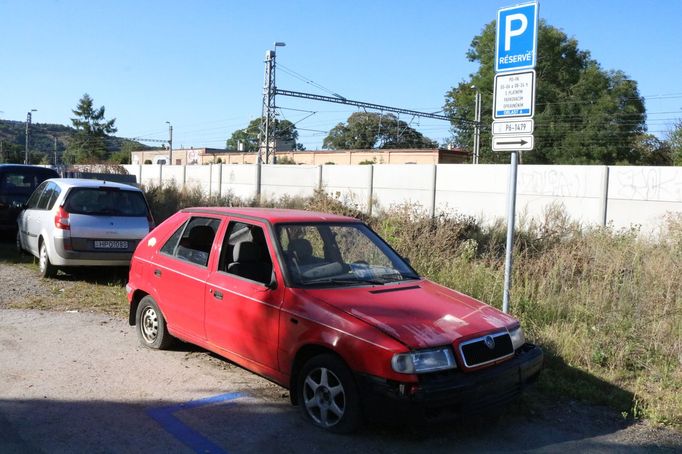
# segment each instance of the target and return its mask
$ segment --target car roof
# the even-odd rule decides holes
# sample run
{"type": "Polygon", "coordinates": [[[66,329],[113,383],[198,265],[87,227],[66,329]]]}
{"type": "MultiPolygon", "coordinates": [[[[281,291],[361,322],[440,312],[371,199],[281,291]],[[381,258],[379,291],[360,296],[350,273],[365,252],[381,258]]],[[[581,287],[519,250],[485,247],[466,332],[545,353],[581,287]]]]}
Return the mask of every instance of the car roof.
{"type": "Polygon", "coordinates": [[[181,212],[196,213],[206,213],[228,215],[234,215],[260,219],[272,223],[293,223],[306,222],[310,223],[321,222],[359,222],[359,220],[351,217],[319,212],[291,209],[269,208],[237,207],[192,207],[181,210],[181,212]]]}
{"type": "Polygon", "coordinates": [[[7,170],[36,170],[39,172],[47,173],[58,174],[55,170],[49,167],[38,166],[34,165],[16,164],[0,164],[0,171],[7,170]]]}
{"type": "Polygon", "coordinates": [[[139,188],[126,184],[109,181],[89,179],[67,178],[53,178],[48,181],[56,182],[65,189],[74,187],[85,188],[95,188],[108,187],[122,189],[126,190],[141,191],[139,188]]]}

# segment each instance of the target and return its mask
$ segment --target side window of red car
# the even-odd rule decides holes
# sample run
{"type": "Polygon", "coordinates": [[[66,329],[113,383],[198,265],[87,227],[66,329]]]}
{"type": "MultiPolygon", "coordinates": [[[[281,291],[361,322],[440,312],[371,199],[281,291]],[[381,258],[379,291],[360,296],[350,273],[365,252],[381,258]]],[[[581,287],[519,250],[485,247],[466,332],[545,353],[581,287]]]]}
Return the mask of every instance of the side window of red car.
{"type": "Polygon", "coordinates": [[[218,267],[220,271],[265,284],[270,283],[273,267],[265,235],[261,227],[243,222],[233,221],[229,225],[223,242],[221,259],[218,267]]]}
{"type": "Polygon", "coordinates": [[[220,220],[215,218],[199,217],[193,217],[178,228],[162,247],[160,251],[161,252],[198,265],[207,266],[208,260],[215,235],[220,224],[220,220]]]}

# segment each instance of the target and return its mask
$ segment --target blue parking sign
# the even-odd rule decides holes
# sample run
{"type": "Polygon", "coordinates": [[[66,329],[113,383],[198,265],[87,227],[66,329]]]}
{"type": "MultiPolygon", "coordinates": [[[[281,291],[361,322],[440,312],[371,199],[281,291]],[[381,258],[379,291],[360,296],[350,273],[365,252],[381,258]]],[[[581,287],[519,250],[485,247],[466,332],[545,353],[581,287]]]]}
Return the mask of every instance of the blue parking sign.
{"type": "Polygon", "coordinates": [[[527,3],[498,10],[497,21],[495,68],[496,72],[515,71],[534,68],[536,63],[537,45],[538,11],[538,3],[527,3]]]}

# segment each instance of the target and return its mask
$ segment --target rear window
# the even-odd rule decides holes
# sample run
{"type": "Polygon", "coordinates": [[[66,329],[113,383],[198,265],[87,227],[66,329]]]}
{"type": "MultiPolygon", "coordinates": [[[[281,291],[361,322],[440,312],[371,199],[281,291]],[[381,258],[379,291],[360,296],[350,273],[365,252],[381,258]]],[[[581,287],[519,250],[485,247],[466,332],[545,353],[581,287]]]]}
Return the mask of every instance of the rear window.
{"type": "Polygon", "coordinates": [[[46,175],[42,173],[21,171],[0,173],[0,190],[3,194],[30,195],[39,184],[46,179],[54,177],[53,175],[46,175]]]}
{"type": "Polygon", "coordinates": [[[78,214],[141,217],[147,217],[147,205],[141,192],[136,191],[122,190],[114,188],[74,188],[70,192],[63,208],[70,213],[78,214]]]}

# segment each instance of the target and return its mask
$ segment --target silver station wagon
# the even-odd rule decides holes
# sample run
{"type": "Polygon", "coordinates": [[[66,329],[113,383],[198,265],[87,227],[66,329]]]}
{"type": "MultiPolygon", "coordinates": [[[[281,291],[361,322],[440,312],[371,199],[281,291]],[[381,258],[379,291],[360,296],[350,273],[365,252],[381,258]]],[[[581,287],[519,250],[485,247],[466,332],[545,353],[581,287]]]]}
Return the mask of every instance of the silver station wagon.
{"type": "Polygon", "coordinates": [[[44,277],[54,277],[60,267],[83,266],[127,266],[138,243],[155,225],[144,195],[140,189],[128,185],[105,181],[76,179],[48,179],[36,188],[18,218],[17,248],[21,251],[27,251],[39,258],[40,275],[44,277]]]}

